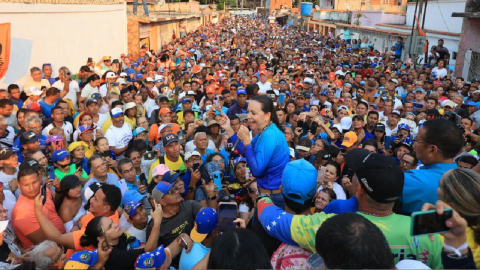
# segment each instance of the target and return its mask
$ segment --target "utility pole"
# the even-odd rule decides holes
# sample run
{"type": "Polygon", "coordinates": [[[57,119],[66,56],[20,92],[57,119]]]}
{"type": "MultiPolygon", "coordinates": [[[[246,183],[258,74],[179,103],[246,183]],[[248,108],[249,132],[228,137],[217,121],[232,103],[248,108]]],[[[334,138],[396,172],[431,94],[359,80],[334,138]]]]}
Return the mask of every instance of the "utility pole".
{"type": "MultiPolygon", "coordinates": [[[[423,6],[424,0],[420,0],[420,6],[418,10],[419,10],[418,14],[415,13],[416,17],[418,21],[418,28],[420,28],[420,22],[419,18],[423,18],[422,17],[423,6]]],[[[413,38],[412,36],[413,42],[413,53],[414,51],[413,55],[416,56],[414,47],[415,48],[417,44],[418,30],[419,29],[414,29],[413,38]]],[[[414,57],[414,69],[416,69],[416,57],[414,57]]]]}

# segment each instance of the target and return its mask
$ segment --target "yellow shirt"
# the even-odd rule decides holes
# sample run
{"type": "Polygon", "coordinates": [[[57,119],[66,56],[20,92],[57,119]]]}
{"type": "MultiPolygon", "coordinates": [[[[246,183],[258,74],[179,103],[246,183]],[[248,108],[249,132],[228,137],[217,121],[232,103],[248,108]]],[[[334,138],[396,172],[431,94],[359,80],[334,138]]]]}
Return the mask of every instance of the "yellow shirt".
{"type": "MultiPolygon", "coordinates": [[[[165,155],[164,159],[165,161],[165,165],[172,171],[182,172],[186,172],[187,168],[185,167],[184,162],[181,156],[179,157],[178,161],[174,162],[170,161],[165,155]]],[[[156,166],[160,164],[160,159],[156,159],[151,165],[149,173],[149,178],[148,176],[149,182],[147,183],[150,183],[152,179],[152,172],[156,166]]]]}
{"type": "Polygon", "coordinates": [[[45,86],[47,89],[51,87],[51,86],[48,80],[44,79],[43,79],[39,82],[37,82],[32,80],[24,84],[24,90],[28,88],[29,87],[33,86],[41,90],[42,86],[45,86]]]}
{"type": "Polygon", "coordinates": [[[475,242],[474,237],[474,231],[469,227],[467,227],[467,232],[466,230],[467,236],[467,242],[472,252],[475,264],[476,264],[477,268],[480,268],[480,248],[479,244],[475,242]]]}

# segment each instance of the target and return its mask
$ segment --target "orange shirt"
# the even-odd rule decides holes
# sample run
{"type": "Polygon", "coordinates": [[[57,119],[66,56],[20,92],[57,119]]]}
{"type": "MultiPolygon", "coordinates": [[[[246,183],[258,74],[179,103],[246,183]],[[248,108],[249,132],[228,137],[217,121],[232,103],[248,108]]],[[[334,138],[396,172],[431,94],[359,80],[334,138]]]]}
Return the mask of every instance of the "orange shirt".
{"type": "MultiPolygon", "coordinates": [[[[31,200],[22,195],[21,194],[13,209],[12,214],[12,219],[13,227],[24,249],[29,249],[34,243],[26,236],[33,233],[41,228],[35,215],[34,200],[31,200]]],[[[61,219],[58,215],[55,209],[55,206],[51,197],[51,193],[49,189],[47,189],[47,198],[44,206],[42,210],[44,214],[62,234],[66,233],[63,221],[61,219]]]]}
{"type": "MultiPolygon", "coordinates": [[[[149,136],[149,141],[154,142],[154,145],[158,143],[160,139],[160,135],[158,131],[159,126],[157,125],[159,124],[154,124],[150,127],[149,136]]],[[[172,133],[176,134],[180,131],[180,127],[179,125],[175,123],[171,123],[172,125],[172,133]]]]}

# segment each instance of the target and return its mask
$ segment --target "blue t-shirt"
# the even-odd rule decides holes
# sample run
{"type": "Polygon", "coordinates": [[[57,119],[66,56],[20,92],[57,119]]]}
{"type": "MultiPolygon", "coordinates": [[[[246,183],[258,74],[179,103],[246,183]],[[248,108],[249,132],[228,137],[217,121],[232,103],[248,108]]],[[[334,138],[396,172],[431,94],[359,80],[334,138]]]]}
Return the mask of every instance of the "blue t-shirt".
{"type": "MultiPolygon", "coordinates": [[[[105,183],[108,184],[114,185],[120,188],[120,185],[118,179],[116,175],[111,173],[107,173],[107,177],[105,183]]],[[[82,198],[85,203],[87,202],[87,198],[84,197],[85,193],[85,189],[94,183],[100,182],[97,178],[93,177],[84,185],[84,186],[82,190],[82,198]]]]}
{"type": "Polygon", "coordinates": [[[403,174],[405,174],[403,193],[400,199],[402,203],[402,210],[406,215],[416,211],[420,211],[424,203],[430,203],[434,205],[438,199],[437,190],[439,186],[439,181],[443,174],[450,170],[458,167],[456,163],[436,163],[434,164],[425,165],[415,170],[409,170],[403,174]]]}
{"type": "MultiPolygon", "coordinates": [[[[215,153],[216,153],[216,152],[212,150],[207,148],[206,150],[206,154],[202,155],[201,154],[201,158],[204,165],[205,164],[207,163],[207,159],[208,155],[215,153]]],[[[197,151],[196,147],[194,150],[197,151]]]]}
{"type": "Polygon", "coordinates": [[[403,45],[401,44],[395,43],[395,54],[396,56],[400,56],[402,53],[403,49],[403,45]]]}
{"type": "Polygon", "coordinates": [[[329,203],[323,210],[324,213],[329,214],[339,214],[349,212],[357,212],[359,208],[359,204],[358,201],[355,196],[354,196],[347,200],[335,200],[329,203]]]}
{"type": "Polygon", "coordinates": [[[351,39],[351,31],[347,29],[348,30],[344,30],[344,36],[345,40],[347,40],[351,39]]]}
{"type": "Polygon", "coordinates": [[[42,113],[44,114],[46,118],[51,118],[51,109],[55,107],[59,99],[58,99],[51,105],[50,105],[45,102],[45,98],[43,98],[39,103],[42,109],[42,113]]]}
{"type": "Polygon", "coordinates": [[[198,243],[194,242],[191,251],[187,254],[185,249],[182,249],[179,265],[178,269],[191,269],[210,252],[211,249],[206,247],[200,243],[198,243]]]}

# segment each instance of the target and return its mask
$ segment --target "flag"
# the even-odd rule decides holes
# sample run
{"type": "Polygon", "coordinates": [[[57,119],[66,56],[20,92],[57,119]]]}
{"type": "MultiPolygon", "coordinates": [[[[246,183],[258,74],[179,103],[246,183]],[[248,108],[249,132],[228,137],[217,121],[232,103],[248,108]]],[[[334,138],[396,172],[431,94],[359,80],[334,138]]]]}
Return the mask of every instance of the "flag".
{"type": "Polygon", "coordinates": [[[10,52],[10,28],[11,24],[9,23],[3,23],[5,24],[0,24],[0,80],[4,77],[8,69],[9,64],[10,52]]]}
{"type": "Polygon", "coordinates": [[[415,15],[416,25],[417,23],[417,28],[419,32],[419,35],[422,36],[426,36],[426,34],[423,30],[423,29],[420,28],[420,24],[418,19],[415,13],[414,17],[415,15]]]}

